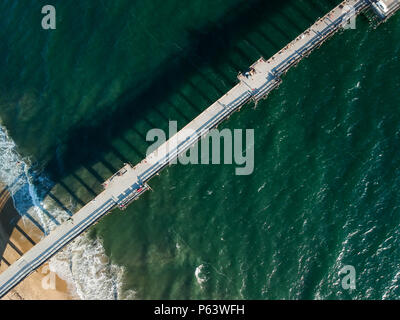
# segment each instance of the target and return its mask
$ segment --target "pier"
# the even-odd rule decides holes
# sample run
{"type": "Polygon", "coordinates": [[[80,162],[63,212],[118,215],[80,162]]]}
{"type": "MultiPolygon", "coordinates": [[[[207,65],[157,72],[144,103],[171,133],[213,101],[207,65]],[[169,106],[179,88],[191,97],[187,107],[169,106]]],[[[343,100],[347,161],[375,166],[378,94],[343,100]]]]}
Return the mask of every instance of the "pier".
{"type": "Polygon", "coordinates": [[[370,4],[371,5],[374,12],[378,15],[378,19],[382,22],[386,21],[389,18],[400,8],[400,1],[396,0],[378,0],[380,1],[374,0],[369,0],[370,4]]]}
{"type": "Polygon", "coordinates": [[[278,87],[282,81],[281,77],[293,66],[309,55],[313,50],[319,47],[334,34],[347,24],[348,20],[355,17],[367,9],[373,10],[382,22],[394,14],[400,8],[400,0],[346,0],[317,21],[295,39],[269,59],[260,58],[244,72],[238,74],[238,84],[191,121],[186,126],[135,166],[127,164],[111,177],[103,183],[104,190],[98,195],[24,254],[19,260],[9,266],[0,276],[0,298],[4,295],[54,255],[66,245],[108,213],[115,208],[124,209],[132,202],[136,200],[145,192],[150,189],[148,182],[164,168],[172,163],[179,155],[183,153],[211,130],[248,102],[263,99],[274,89],[278,87]]]}

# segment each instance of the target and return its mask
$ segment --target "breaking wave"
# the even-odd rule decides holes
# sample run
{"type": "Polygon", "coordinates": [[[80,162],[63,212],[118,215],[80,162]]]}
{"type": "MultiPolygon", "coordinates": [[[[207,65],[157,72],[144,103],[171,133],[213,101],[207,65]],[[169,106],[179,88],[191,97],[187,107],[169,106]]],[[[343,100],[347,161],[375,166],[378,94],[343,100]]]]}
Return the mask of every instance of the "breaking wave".
{"type": "MultiPolygon", "coordinates": [[[[90,300],[101,299],[105,300],[116,299],[132,299],[136,296],[134,291],[123,292],[122,287],[124,272],[124,268],[111,263],[105,253],[101,241],[97,239],[91,239],[84,233],[69,244],[49,260],[49,268],[67,283],[71,294],[77,298],[90,300]]],[[[24,222],[27,214],[34,218],[43,228],[47,233],[57,226],[56,222],[43,212],[47,211],[60,223],[69,217],[66,211],[56,206],[50,201],[45,198],[41,201],[39,196],[41,188],[51,187],[51,181],[43,175],[36,175],[29,170],[31,164],[28,158],[21,157],[14,142],[9,136],[5,128],[0,125],[0,181],[7,186],[11,194],[16,208],[24,222]]],[[[69,207],[73,210],[74,204],[71,198],[69,207]]]]}
{"type": "Polygon", "coordinates": [[[204,274],[204,265],[202,264],[195,269],[195,276],[198,284],[202,287],[203,283],[207,281],[207,279],[204,274]]]}

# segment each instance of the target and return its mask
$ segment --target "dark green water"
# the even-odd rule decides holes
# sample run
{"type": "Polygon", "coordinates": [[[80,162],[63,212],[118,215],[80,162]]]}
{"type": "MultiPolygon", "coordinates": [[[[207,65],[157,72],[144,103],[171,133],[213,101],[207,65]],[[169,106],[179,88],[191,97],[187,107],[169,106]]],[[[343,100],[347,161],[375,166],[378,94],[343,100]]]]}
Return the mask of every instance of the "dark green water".
{"type": "MultiPolygon", "coordinates": [[[[400,298],[399,198],[400,86],[400,19],[397,15],[375,30],[362,15],[357,20],[357,29],[342,31],[287,74],[281,86],[257,106],[247,105],[218,128],[255,129],[255,170],[251,176],[235,176],[233,165],[174,165],[149,182],[153,189],[123,212],[113,211],[89,232],[90,239],[99,238],[111,263],[124,268],[118,299],[133,289],[136,298],[211,299],[327,299],[400,298]],[[353,265],[357,273],[355,291],[342,290],[339,272],[344,265],[353,265]]],[[[179,127],[183,126],[236,83],[236,74],[262,56],[268,58],[340,1],[300,0],[276,1],[204,0],[178,1],[93,1],[52,1],[57,10],[57,30],[45,31],[40,28],[42,1],[4,1],[0,2],[2,16],[0,34],[0,118],[21,155],[30,159],[35,173],[33,179],[40,198],[50,191],[66,206],[77,208],[101,190],[100,183],[127,162],[136,163],[142,159],[149,144],[144,137],[151,128],[168,129],[168,120],[177,120],[179,127]]],[[[113,283],[113,267],[107,266],[99,279],[88,283],[75,274],[84,270],[72,268],[76,280],[103,297],[101,282],[104,276],[113,283]]],[[[88,253],[84,249],[79,256],[66,256],[77,264],[88,253]]],[[[14,199],[26,199],[17,192],[14,199]]]]}

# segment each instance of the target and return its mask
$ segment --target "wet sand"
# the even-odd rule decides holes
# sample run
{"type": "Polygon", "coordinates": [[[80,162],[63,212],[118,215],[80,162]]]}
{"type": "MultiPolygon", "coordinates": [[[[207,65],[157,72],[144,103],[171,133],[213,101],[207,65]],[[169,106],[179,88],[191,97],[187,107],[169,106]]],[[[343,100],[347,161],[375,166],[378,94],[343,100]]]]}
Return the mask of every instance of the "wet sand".
{"type": "MultiPolygon", "coordinates": [[[[0,273],[4,271],[7,267],[18,259],[20,255],[30,249],[34,244],[40,240],[43,234],[32,222],[27,219],[21,219],[18,213],[14,207],[12,199],[6,189],[0,183],[0,273]]],[[[46,263],[20,283],[20,284],[3,297],[2,300],[72,300],[77,298],[70,293],[71,291],[66,282],[60,278],[54,273],[50,272],[48,263],[46,263]]]]}

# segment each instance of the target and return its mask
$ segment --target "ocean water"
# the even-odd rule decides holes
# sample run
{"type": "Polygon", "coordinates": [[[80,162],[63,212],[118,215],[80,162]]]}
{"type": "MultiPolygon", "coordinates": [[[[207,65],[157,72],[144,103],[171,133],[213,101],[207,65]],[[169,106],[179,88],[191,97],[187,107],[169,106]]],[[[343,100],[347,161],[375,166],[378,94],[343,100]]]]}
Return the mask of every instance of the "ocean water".
{"type": "MultiPolygon", "coordinates": [[[[154,191],[146,193],[124,212],[114,211],[52,259],[51,267],[69,281],[80,298],[128,299],[391,299],[400,297],[399,209],[400,117],[400,19],[398,14],[375,30],[364,16],[358,17],[356,30],[341,31],[286,75],[281,86],[257,105],[248,104],[218,128],[255,129],[255,169],[251,176],[236,176],[234,165],[173,165],[149,182],[154,191]],[[344,265],[353,265],[356,271],[356,290],[343,290],[339,272],[344,265]]],[[[43,31],[40,26],[42,1],[6,1],[1,1],[0,56],[0,179],[14,186],[13,197],[20,214],[34,216],[47,233],[101,190],[101,182],[127,162],[136,163],[142,159],[149,144],[144,137],[151,128],[168,129],[168,120],[175,120],[182,127],[235,84],[237,72],[246,68],[261,56],[268,58],[339,2],[326,0],[249,1],[237,0],[203,1],[152,0],[140,1],[53,1],[57,11],[57,30],[43,31]]]]}

